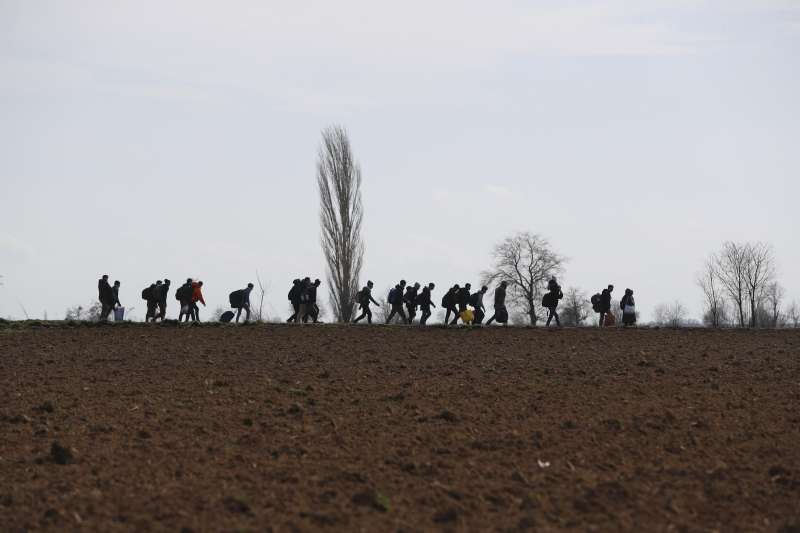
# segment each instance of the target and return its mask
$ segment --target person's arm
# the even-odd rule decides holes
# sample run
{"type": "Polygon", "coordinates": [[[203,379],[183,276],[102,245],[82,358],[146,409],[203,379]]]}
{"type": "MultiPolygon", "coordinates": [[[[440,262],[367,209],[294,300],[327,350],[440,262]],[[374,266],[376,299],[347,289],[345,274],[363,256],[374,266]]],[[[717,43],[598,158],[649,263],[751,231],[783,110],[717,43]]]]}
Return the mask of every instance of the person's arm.
{"type": "Polygon", "coordinates": [[[204,300],[203,295],[201,291],[199,291],[199,301],[205,306],[206,306],[206,302],[204,300]]]}
{"type": "Polygon", "coordinates": [[[369,301],[370,299],[372,303],[379,306],[378,302],[373,298],[371,294],[369,296],[369,301]]]}

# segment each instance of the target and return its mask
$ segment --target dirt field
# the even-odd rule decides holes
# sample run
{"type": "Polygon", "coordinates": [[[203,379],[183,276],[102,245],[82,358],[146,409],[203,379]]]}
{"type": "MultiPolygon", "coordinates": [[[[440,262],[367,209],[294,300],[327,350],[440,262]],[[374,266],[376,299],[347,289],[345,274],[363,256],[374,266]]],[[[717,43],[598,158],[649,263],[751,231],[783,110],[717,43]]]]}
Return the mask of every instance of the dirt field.
{"type": "Polygon", "coordinates": [[[354,326],[161,327],[140,325],[96,327],[16,328],[0,327],[0,531],[48,530],[143,531],[420,531],[424,530],[725,531],[800,531],[800,331],[553,330],[507,329],[456,330],[354,326]]]}

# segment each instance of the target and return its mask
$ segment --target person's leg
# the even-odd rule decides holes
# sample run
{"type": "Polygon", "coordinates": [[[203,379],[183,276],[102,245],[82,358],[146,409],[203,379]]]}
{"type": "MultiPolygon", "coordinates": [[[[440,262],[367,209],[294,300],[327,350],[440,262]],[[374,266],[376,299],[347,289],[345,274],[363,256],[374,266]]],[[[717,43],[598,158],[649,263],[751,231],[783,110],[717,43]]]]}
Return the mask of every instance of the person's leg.
{"type": "Polygon", "coordinates": [[[240,316],[242,311],[242,307],[238,307],[240,308],[237,308],[237,312],[235,322],[238,323],[239,321],[240,316]]]}
{"type": "Polygon", "coordinates": [[[367,317],[368,324],[372,324],[372,314],[371,310],[368,305],[365,310],[367,317]]]}
{"type": "Polygon", "coordinates": [[[602,329],[604,322],[604,312],[600,312],[599,315],[599,327],[601,327],[602,329]]]}
{"type": "Polygon", "coordinates": [[[456,325],[458,321],[459,317],[459,313],[455,306],[451,306],[451,310],[454,316],[453,320],[450,323],[450,325],[456,325]]]}
{"type": "Polygon", "coordinates": [[[397,311],[401,318],[403,323],[407,323],[407,317],[403,309],[402,303],[397,306],[397,311]]]}
{"type": "Polygon", "coordinates": [[[474,319],[473,324],[477,325],[481,325],[485,314],[482,309],[478,308],[474,310],[474,319]]]}
{"type": "Polygon", "coordinates": [[[199,307],[195,301],[192,308],[194,321],[199,322],[200,322],[199,313],[199,307]]]}
{"type": "Polygon", "coordinates": [[[396,313],[396,306],[392,305],[390,313],[386,319],[385,323],[388,324],[389,324],[396,313]]]}
{"type": "Polygon", "coordinates": [[[554,308],[548,308],[548,317],[546,323],[546,327],[550,327],[549,326],[553,317],[554,312],[554,308]]]}
{"type": "Polygon", "coordinates": [[[422,307],[421,310],[422,311],[419,323],[420,326],[425,326],[427,319],[431,316],[431,312],[429,307],[422,307]]]}
{"type": "Polygon", "coordinates": [[[298,311],[295,317],[294,322],[296,324],[301,324],[302,320],[306,313],[306,306],[303,302],[298,305],[298,311]]]}
{"type": "Polygon", "coordinates": [[[556,308],[553,308],[553,315],[555,319],[557,327],[559,327],[560,329],[561,326],[558,313],[557,314],[556,308]]]}
{"type": "Polygon", "coordinates": [[[318,305],[316,303],[312,305],[311,316],[312,318],[314,323],[318,323],[319,312],[320,312],[318,305]]]}
{"type": "Polygon", "coordinates": [[[496,318],[496,309],[495,312],[487,321],[486,324],[487,326],[491,324],[496,318]]]}

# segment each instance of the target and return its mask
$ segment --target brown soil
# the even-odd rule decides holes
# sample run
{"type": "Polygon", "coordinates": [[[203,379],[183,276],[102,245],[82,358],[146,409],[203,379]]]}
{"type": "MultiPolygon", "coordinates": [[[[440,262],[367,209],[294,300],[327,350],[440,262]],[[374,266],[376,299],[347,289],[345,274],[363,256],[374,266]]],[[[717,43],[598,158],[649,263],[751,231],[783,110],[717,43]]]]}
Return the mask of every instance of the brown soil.
{"type": "Polygon", "coordinates": [[[481,530],[796,531],[800,529],[800,331],[738,331],[463,329],[349,326],[160,327],[142,326],[0,328],[0,530],[193,531],[268,530],[277,531],[336,530],[359,531],[481,530]]]}

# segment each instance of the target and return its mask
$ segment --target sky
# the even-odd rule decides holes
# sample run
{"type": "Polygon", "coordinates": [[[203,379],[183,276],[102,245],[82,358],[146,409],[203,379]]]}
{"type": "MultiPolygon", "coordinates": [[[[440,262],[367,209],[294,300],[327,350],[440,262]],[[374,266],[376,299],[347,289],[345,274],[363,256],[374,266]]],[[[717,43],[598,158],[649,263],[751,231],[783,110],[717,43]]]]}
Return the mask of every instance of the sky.
{"type": "MultiPolygon", "coordinates": [[[[457,0],[389,2],[361,0],[271,2],[0,0],[0,317],[63,318],[66,308],[96,300],[98,278],[105,273],[122,282],[121,301],[139,319],[145,314],[140,290],[157,279],[203,279],[209,310],[227,303],[227,294],[260,276],[268,288],[267,313],[285,316],[291,279],[303,275],[326,279],[319,235],[315,163],[322,129],[335,123],[346,128],[363,174],[365,263],[362,273],[381,293],[400,279],[445,285],[479,281],[494,243],[518,231],[538,232],[569,260],[560,282],[593,294],[609,283],[634,289],[644,321],[658,304],[680,300],[695,318],[701,316],[701,294],[694,281],[706,257],[726,240],[771,242],[775,250],[779,277],[790,298],[800,300],[798,214],[800,155],[800,1],[754,0],[575,1],[457,0]]],[[[176,315],[178,303],[170,297],[168,315],[176,315]]]]}

